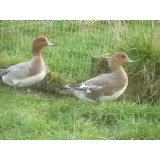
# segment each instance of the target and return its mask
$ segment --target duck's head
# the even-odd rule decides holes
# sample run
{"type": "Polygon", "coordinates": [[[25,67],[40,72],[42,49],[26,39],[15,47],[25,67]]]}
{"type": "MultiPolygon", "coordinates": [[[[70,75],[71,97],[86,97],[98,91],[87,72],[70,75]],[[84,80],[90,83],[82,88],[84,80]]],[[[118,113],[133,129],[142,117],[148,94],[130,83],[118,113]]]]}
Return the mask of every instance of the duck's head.
{"type": "Polygon", "coordinates": [[[129,57],[123,52],[119,52],[111,56],[109,62],[109,66],[111,67],[112,71],[116,70],[122,67],[123,64],[127,62],[131,63],[135,62],[133,60],[129,59],[129,57]]]}
{"type": "Polygon", "coordinates": [[[50,43],[46,37],[42,36],[43,37],[39,37],[34,40],[33,45],[33,54],[37,54],[40,53],[42,48],[46,46],[55,46],[51,43],[50,43]]]}

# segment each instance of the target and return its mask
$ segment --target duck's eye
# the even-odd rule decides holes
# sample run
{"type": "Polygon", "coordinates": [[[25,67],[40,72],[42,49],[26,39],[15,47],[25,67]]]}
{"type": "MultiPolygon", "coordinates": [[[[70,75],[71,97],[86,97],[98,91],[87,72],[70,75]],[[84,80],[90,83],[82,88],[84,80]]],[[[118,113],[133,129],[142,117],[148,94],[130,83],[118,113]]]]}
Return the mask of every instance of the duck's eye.
{"type": "Polygon", "coordinates": [[[42,42],[46,41],[44,40],[46,39],[42,39],[42,42]]]}
{"type": "Polygon", "coordinates": [[[124,56],[123,54],[122,58],[126,58],[125,54],[124,56]]]}

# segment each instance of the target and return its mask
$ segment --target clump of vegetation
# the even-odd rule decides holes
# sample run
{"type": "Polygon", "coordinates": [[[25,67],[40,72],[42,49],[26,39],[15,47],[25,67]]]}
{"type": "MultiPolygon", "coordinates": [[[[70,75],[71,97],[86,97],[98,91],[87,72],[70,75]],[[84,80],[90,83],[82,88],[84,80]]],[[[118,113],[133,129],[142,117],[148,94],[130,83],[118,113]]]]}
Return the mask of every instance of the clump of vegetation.
{"type": "Polygon", "coordinates": [[[44,79],[39,85],[34,87],[34,88],[43,92],[47,92],[57,94],[60,90],[61,89],[62,89],[64,84],[67,82],[67,77],[66,79],[65,75],[60,74],[56,72],[49,71],[44,79]]]}
{"type": "Polygon", "coordinates": [[[109,57],[106,53],[105,55],[99,56],[92,56],[91,59],[91,75],[96,76],[100,74],[101,73],[107,73],[111,71],[110,67],[109,66],[109,57]]]}

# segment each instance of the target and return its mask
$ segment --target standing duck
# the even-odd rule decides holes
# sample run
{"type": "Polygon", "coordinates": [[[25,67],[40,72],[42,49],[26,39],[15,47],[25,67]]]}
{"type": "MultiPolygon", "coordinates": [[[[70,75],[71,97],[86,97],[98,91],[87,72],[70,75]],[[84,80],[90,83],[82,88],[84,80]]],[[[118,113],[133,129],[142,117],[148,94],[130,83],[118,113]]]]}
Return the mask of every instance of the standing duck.
{"type": "Polygon", "coordinates": [[[32,48],[33,48],[33,55],[31,60],[27,62],[20,63],[9,67],[10,68],[5,69],[0,73],[0,77],[1,77],[3,82],[9,85],[14,87],[16,90],[16,87],[29,87],[33,85],[37,84],[43,80],[46,74],[46,66],[44,61],[41,55],[41,51],[43,47],[48,46],[54,46],[53,44],[49,42],[47,38],[42,36],[43,37],[39,37],[34,40],[32,48]]]}
{"type": "Polygon", "coordinates": [[[121,52],[118,52],[110,57],[109,64],[109,65],[111,68],[112,73],[108,73],[100,75],[96,77],[86,81],[79,84],[67,85],[66,86],[67,89],[60,91],[60,94],[72,94],[78,98],[86,101],[93,102],[108,101],[113,100],[117,98],[124,92],[127,87],[128,83],[128,77],[122,66],[123,64],[127,62],[131,63],[135,62],[128,58],[128,57],[125,53],[121,52]]]}

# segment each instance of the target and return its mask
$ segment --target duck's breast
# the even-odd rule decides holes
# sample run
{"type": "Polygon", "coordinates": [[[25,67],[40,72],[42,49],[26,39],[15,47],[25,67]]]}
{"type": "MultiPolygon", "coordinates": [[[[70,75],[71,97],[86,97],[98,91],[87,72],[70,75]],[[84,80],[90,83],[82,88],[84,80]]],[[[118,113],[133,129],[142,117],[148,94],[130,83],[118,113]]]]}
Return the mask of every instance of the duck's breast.
{"type": "Polygon", "coordinates": [[[98,99],[101,101],[110,101],[116,99],[122,94],[123,94],[123,93],[126,89],[128,84],[126,84],[122,89],[115,92],[111,95],[109,96],[102,96],[98,99]]]}
{"type": "Polygon", "coordinates": [[[37,84],[43,80],[46,74],[46,71],[43,71],[38,74],[33,76],[32,76],[22,79],[14,79],[13,81],[13,85],[19,87],[27,87],[37,84]]]}

